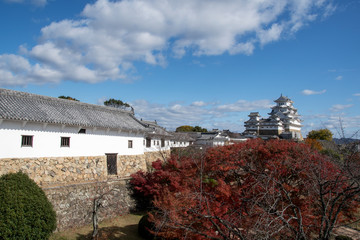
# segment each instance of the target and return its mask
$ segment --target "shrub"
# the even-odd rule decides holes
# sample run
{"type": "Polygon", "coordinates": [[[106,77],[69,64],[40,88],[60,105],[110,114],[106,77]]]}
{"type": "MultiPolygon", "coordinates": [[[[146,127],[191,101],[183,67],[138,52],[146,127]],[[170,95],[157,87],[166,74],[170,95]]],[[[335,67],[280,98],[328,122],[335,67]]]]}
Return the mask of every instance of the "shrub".
{"type": "Polygon", "coordinates": [[[51,204],[43,191],[39,186],[24,173],[19,172],[4,175],[0,177],[0,239],[48,239],[50,235],[56,228],[56,215],[51,204]]]}

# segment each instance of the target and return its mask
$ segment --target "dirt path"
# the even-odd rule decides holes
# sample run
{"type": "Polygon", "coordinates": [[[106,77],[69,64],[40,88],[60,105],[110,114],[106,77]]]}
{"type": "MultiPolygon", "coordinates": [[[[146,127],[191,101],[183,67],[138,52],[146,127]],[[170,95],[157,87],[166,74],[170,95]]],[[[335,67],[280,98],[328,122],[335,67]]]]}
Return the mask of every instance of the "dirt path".
{"type": "MultiPolygon", "coordinates": [[[[103,221],[99,225],[99,240],[142,240],[142,238],[138,235],[137,228],[138,223],[142,215],[129,214],[129,215],[120,216],[116,218],[103,221]]],[[[92,230],[92,225],[89,225],[81,227],[66,230],[61,232],[54,233],[50,238],[50,240],[91,240],[92,230]]]]}

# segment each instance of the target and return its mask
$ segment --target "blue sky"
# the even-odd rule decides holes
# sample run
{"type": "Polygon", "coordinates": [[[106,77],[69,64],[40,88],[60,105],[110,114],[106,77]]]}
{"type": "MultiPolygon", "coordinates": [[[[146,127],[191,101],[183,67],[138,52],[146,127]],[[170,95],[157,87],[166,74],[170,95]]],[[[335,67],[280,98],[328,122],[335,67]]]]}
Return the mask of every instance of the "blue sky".
{"type": "Polygon", "coordinates": [[[149,120],[155,120],[170,131],[181,125],[199,125],[208,129],[217,128],[241,132],[250,112],[257,111],[266,118],[274,101],[282,94],[292,99],[303,120],[303,136],[313,129],[328,127],[338,137],[340,118],[345,129],[346,136],[350,136],[360,128],[360,0],[259,0],[255,1],[239,0],[185,0],[181,1],[149,0],[130,0],[124,1],[96,0],[0,0],[0,87],[55,97],[68,95],[87,103],[98,104],[109,98],[120,99],[133,105],[137,117],[149,120]]]}

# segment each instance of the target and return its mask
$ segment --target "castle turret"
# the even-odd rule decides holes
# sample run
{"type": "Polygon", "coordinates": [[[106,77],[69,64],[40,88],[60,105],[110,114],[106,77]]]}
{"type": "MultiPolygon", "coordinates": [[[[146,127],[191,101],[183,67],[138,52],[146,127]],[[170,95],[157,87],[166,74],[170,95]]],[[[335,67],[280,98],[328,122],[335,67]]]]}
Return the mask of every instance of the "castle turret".
{"type": "Polygon", "coordinates": [[[246,130],[245,129],[245,134],[256,135],[258,135],[259,134],[260,118],[259,112],[252,112],[248,115],[250,119],[244,123],[246,130]]]}

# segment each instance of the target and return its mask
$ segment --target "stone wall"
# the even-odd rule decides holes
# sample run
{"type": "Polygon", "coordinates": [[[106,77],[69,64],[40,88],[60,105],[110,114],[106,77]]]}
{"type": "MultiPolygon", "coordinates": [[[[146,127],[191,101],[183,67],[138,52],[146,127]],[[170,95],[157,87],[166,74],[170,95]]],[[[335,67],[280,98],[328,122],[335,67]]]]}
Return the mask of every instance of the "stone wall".
{"type": "Polygon", "coordinates": [[[83,183],[97,181],[105,181],[108,179],[115,179],[128,178],[131,174],[141,170],[146,171],[149,164],[159,158],[162,159],[162,155],[169,156],[169,150],[161,154],[158,152],[151,152],[140,155],[117,155],[117,175],[107,175],[107,169],[106,156],[77,157],[31,158],[12,158],[0,159],[0,175],[8,173],[21,171],[28,174],[30,178],[34,180],[38,184],[43,187],[50,186],[54,186],[83,183]]]}
{"type": "Polygon", "coordinates": [[[133,204],[133,202],[128,191],[126,181],[124,180],[114,180],[116,181],[96,182],[53,187],[49,187],[43,188],[48,198],[52,203],[57,215],[57,231],[92,223],[92,216],[94,199],[102,196],[101,201],[102,207],[98,210],[99,222],[103,219],[114,217],[128,213],[133,204]]]}
{"type": "Polygon", "coordinates": [[[147,168],[146,170],[149,170],[149,168],[151,165],[151,163],[159,159],[163,161],[167,158],[170,157],[171,153],[170,150],[166,150],[166,151],[147,152],[144,153],[145,157],[146,164],[147,168]]]}
{"type": "Polygon", "coordinates": [[[25,173],[38,184],[41,186],[56,185],[63,185],[82,182],[98,180],[100,181],[106,179],[106,156],[97,156],[95,157],[69,157],[47,158],[31,158],[9,159],[0,159],[0,175],[8,173],[21,171],[25,173]]]}

